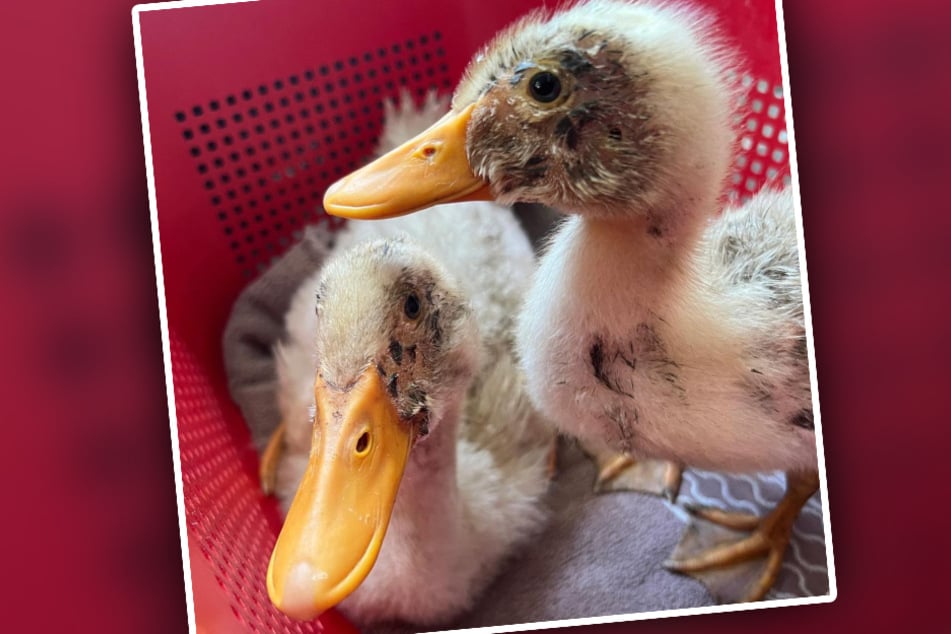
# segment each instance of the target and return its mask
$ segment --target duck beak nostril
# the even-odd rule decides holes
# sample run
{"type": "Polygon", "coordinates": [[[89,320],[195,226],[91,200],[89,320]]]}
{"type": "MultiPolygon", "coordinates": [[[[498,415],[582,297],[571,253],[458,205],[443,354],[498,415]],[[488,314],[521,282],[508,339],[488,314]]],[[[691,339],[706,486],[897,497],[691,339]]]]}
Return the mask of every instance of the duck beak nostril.
{"type": "Polygon", "coordinates": [[[364,432],[358,439],[356,445],[355,450],[358,455],[362,455],[366,454],[369,448],[370,442],[370,436],[369,432],[364,432]]]}

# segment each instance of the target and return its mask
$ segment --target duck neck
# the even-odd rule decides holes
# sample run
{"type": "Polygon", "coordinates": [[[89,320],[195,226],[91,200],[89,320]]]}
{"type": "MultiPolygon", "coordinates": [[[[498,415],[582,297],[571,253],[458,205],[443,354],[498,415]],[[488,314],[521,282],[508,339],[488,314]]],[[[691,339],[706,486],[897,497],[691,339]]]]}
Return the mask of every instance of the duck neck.
{"type": "Polygon", "coordinates": [[[650,213],[633,213],[610,217],[582,215],[580,221],[582,231],[591,246],[601,251],[597,259],[603,262],[610,261],[626,274],[632,274],[639,278],[652,278],[662,281],[681,275],[689,268],[702,232],[703,220],[698,213],[675,224],[669,222],[661,231],[650,213]]]}
{"type": "Polygon", "coordinates": [[[457,431],[462,405],[461,401],[452,403],[446,408],[440,420],[433,423],[431,433],[417,444],[411,451],[400,488],[396,512],[401,521],[413,522],[421,536],[425,536],[426,532],[444,530],[445,523],[461,513],[456,476],[457,467],[456,448],[457,431]]]}

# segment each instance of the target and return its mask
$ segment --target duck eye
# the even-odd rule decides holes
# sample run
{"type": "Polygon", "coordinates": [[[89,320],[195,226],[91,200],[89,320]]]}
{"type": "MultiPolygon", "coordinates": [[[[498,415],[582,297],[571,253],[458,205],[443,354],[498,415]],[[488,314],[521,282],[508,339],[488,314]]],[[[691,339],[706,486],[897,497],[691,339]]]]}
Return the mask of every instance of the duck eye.
{"type": "Polygon", "coordinates": [[[561,92],[561,83],[558,77],[554,73],[547,71],[543,71],[534,75],[529,82],[529,90],[533,98],[539,102],[544,103],[549,103],[557,99],[561,92]]]}
{"type": "Polygon", "coordinates": [[[404,304],[404,313],[408,319],[416,319],[420,313],[420,301],[416,294],[411,294],[406,297],[404,304]]]}

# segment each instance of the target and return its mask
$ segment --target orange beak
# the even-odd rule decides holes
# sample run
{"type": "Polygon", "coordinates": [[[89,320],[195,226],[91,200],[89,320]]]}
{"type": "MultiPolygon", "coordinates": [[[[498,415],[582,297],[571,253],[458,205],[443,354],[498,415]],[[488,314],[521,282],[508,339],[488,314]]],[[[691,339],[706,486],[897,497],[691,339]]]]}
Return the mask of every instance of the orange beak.
{"type": "Polygon", "coordinates": [[[450,112],[424,132],[366,166],[354,172],[332,185],[325,194],[324,207],[329,214],[354,219],[379,219],[408,214],[436,204],[458,201],[493,200],[488,184],[473,174],[466,155],[466,131],[475,103],[457,113],[450,112]]]}
{"type": "Polygon", "coordinates": [[[315,387],[317,410],[315,429],[308,466],[274,548],[267,572],[267,590],[272,603],[285,614],[300,620],[311,620],[343,600],[361,584],[375,563],[384,538],[413,440],[414,428],[402,423],[375,367],[370,366],[351,387],[343,389],[330,386],[318,376],[315,387]]]}

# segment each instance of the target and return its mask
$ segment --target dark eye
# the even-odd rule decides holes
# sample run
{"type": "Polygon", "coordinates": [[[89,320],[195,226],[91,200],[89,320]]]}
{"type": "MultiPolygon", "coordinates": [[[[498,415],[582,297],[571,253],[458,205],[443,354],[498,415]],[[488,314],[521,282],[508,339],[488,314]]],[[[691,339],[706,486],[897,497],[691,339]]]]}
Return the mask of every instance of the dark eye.
{"type": "Polygon", "coordinates": [[[406,297],[404,304],[404,313],[408,319],[416,319],[420,313],[420,301],[416,294],[411,294],[406,297]]]}
{"type": "Polygon", "coordinates": [[[557,99],[561,92],[561,83],[558,77],[554,73],[546,71],[542,71],[534,75],[531,79],[529,85],[529,89],[533,98],[542,103],[549,103],[557,99]]]}

